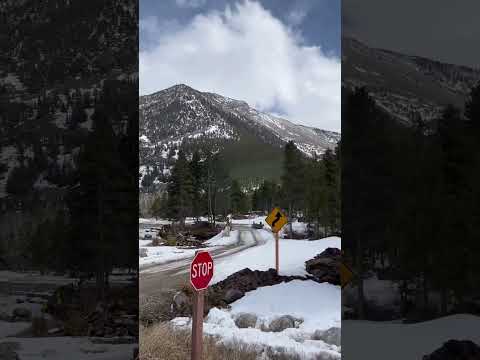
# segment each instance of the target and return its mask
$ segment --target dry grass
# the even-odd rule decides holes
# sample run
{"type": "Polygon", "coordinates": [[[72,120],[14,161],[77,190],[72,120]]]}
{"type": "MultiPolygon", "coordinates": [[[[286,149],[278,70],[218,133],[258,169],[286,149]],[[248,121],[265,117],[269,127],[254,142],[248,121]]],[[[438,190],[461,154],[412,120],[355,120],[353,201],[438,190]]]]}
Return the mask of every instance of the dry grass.
{"type": "MultiPolygon", "coordinates": [[[[141,330],[140,337],[140,360],[186,360],[190,359],[190,355],[191,337],[189,331],[174,329],[167,323],[160,323],[155,325],[141,330]]],[[[259,350],[250,345],[240,343],[227,346],[216,343],[215,338],[211,337],[205,337],[203,348],[203,360],[256,360],[260,354],[259,350]]]]}
{"type": "Polygon", "coordinates": [[[163,298],[151,297],[140,297],[139,302],[139,318],[141,325],[148,326],[158,322],[163,321],[169,320],[171,316],[170,309],[170,303],[163,298]]]}
{"type": "MultiPolygon", "coordinates": [[[[139,354],[139,360],[190,360],[191,340],[190,331],[177,329],[173,328],[169,323],[163,322],[144,328],[142,327],[140,331],[139,354]]],[[[260,359],[271,360],[304,360],[305,356],[290,353],[281,348],[269,348],[265,349],[251,345],[238,342],[227,345],[217,343],[216,338],[207,335],[204,339],[202,360],[256,360],[260,359]]],[[[319,355],[314,359],[319,360],[325,360],[332,359],[328,356],[319,355]]]]}

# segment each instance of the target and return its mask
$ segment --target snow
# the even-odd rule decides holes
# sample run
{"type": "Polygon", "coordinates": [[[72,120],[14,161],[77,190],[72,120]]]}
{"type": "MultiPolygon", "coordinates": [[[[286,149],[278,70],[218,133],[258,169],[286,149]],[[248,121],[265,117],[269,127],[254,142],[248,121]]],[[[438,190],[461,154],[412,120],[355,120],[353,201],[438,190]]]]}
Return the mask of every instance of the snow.
{"type": "MultiPolygon", "coordinates": [[[[212,280],[212,284],[223,280],[231,274],[248,267],[252,270],[267,270],[275,267],[275,243],[273,235],[270,231],[264,230],[257,230],[256,234],[259,234],[263,243],[257,246],[248,248],[238,254],[234,254],[226,259],[219,260],[215,265],[215,273],[212,280]]],[[[339,237],[330,237],[314,241],[304,240],[279,239],[279,263],[281,275],[296,275],[301,276],[306,275],[305,266],[305,261],[309,260],[329,247],[341,248],[341,241],[339,237]]]]}
{"type": "Polygon", "coordinates": [[[389,322],[356,321],[350,320],[343,321],[342,332],[344,346],[343,356],[348,359],[352,358],[363,359],[387,359],[391,360],[420,359],[424,356],[431,353],[440,347],[447,341],[452,339],[463,340],[470,340],[480,345],[480,317],[472,315],[460,314],[415,324],[405,324],[389,322]]]}
{"type": "Polygon", "coordinates": [[[158,246],[156,247],[145,247],[147,250],[147,257],[139,258],[139,266],[142,267],[149,265],[156,265],[163,264],[168,262],[180,260],[188,258],[193,258],[197,249],[193,248],[189,249],[183,249],[173,246],[158,246]]]}
{"type": "MultiPolygon", "coordinates": [[[[141,268],[147,266],[164,264],[169,262],[192,258],[199,249],[195,248],[188,248],[172,246],[148,246],[151,242],[151,240],[139,240],[139,247],[146,249],[147,257],[139,257],[139,264],[141,268]]],[[[209,246],[201,249],[204,250],[212,250],[219,247],[229,246],[237,242],[238,236],[238,231],[231,231],[228,237],[223,237],[222,232],[221,232],[209,240],[204,243],[209,246]]]]}
{"type": "Polygon", "coordinates": [[[88,337],[49,337],[47,342],[44,338],[12,338],[7,339],[5,342],[14,342],[19,344],[21,349],[17,350],[20,359],[39,360],[47,359],[52,360],[62,360],[66,359],[73,360],[130,360],[133,354],[133,350],[136,344],[121,344],[117,345],[105,344],[94,344],[88,337]]]}
{"type": "MultiPolygon", "coordinates": [[[[225,343],[242,342],[263,347],[281,348],[289,353],[301,355],[305,359],[317,359],[319,355],[326,358],[341,359],[340,347],[326,343],[320,340],[312,340],[312,336],[315,330],[325,330],[333,326],[340,327],[341,314],[340,309],[341,288],[330,284],[321,284],[311,281],[296,281],[265,287],[249,292],[242,298],[232,304],[231,310],[212,308],[204,322],[204,333],[219,337],[220,341],[225,343]],[[280,332],[266,332],[261,330],[262,325],[268,325],[274,318],[286,314],[291,315],[304,321],[296,328],[286,329],[280,332]],[[238,328],[235,324],[235,318],[241,313],[245,312],[257,315],[257,325],[253,328],[238,328]]],[[[176,318],[171,321],[175,326],[184,327],[191,327],[190,318],[176,318]]]]}
{"type": "Polygon", "coordinates": [[[231,311],[232,315],[237,315],[242,312],[255,313],[265,322],[269,322],[275,318],[282,315],[288,314],[304,320],[299,329],[308,332],[312,333],[316,330],[325,330],[331,327],[340,327],[341,323],[341,311],[340,307],[341,299],[341,287],[326,283],[319,283],[309,280],[307,281],[295,280],[290,282],[276,285],[263,287],[247,293],[244,297],[233,303],[231,311]]]}
{"type": "Polygon", "coordinates": [[[6,337],[15,335],[29,328],[31,324],[30,322],[12,322],[0,321],[0,339],[6,337]]]}
{"type": "Polygon", "coordinates": [[[233,245],[234,244],[238,241],[239,233],[237,230],[230,231],[229,236],[222,236],[224,235],[224,231],[221,232],[213,237],[209,240],[204,243],[210,247],[227,246],[233,245]]]}
{"type": "Polygon", "coordinates": [[[269,225],[265,222],[266,216],[262,216],[260,217],[253,217],[246,219],[232,219],[232,224],[245,225],[251,225],[254,223],[263,223],[265,227],[269,225]]]}
{"type": "Polygon", "coordinates": [[[155,225],[167,225],[171,223],[171,221],[163,219],[147,218],[139,218],[139,222],[140,224],[155,225]]]}

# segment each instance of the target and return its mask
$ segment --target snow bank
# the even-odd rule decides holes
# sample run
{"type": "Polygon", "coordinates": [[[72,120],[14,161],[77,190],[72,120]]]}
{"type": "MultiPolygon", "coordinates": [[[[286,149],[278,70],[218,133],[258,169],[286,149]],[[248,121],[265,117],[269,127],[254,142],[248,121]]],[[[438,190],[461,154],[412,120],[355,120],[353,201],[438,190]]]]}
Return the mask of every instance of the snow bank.
{"type": "MultiPolygon", "coordinates": [[[[200,249],[192,248],[183,248],[172,246],[155,246],[157,247],[149,246],[152,240],[139,240],[139,247],[145,249],[147,256],[139,258],[139,266],[142,267],[150,265],[158,265],[173,261],[188,259],[194,257],[195,252],[200,249]]],[[[221,232],[206,242],[207,247],[200,250],[212,250],[219,247],[232,245],[238,241],[238,231],[231,231],[229,237],[223,237],[221,232]]]]}
{"type": "MultiPolygon", "coordinates": [[[[248,267],[252,270],[267,270],[275,267],[275,241],[272,233],[266,230],[260,230],[255,233],[260,235],[264,243],[247,249],[239,253],[220,260],[215,263],[215,273],[211,284],[224,280],[229,275],[248,267]]],[[[313,241],[303,240],[279,239],[280,271],[280,275],[297,275],[302,276],[306,274],[305,267],[305,261],[309,260],[329,247],[341,248],[341,239],[338,237],[331,237],[313,241]]]]}
{"type": "MultiPolygon", "coordinates": [[[[204,322],[204,334],[218,336],[221,342],[227,343],[236,342],[242,342],[263,347],[280,348],[290,353],[302,355],[306,359],[317,359],[319,355],[325,358],[337,359],[341,358],[340,348],[334,345],[328,344],[320,340],[312,340],[312,336],[315,330],[325,330],[334,326],[340,327],[341,316],[340,305],[341,288],[330,284],[321,284],[311,281],[294,281],[266,287],[249,292],[241,299],[233,303],[230,311],[212,308],[204,322]],[[280,332],[265,332],[260,329],[262,323],[268,324],[271,320],[282,315],[290,315],[305,320],[298,328],[286,329],[280,332]],[[237,328],[234,318],[243,312],[256,314],[258,318],[256,328],[237,328]]],[[[175,326],[184,327],[191,327],[190,318],[177,318],[171,321],[175,326]]]]}
{"type": "Polygon", "coordinates": [[[342,330],[344,349],[343,354],[345,358],[402,360],[407,359],[421,359],[423,355],[429,354],[441,347],[443,343],[451,339],[464,340],[470,340],[480,345],[480,317],[472,315],[463,314],[455,315],[420,323],[406,324],[387,322],[356,321],[352,320],[343,321],[342,330]]]}
{"type": "Polygon", "coordinates": [[[282,315],[290,315],[304,320],[299,329],[307,332],[312,333],[316,330],[325,330],[331,327],[340,327],[341,323],[341,287],[326,283],[319,283],[312,281],[305,281],[295,280],[290,282],[276,285],[263,287],[246,293],[244,297],[233,303],[231,307],[231,313],[234,315],[244,312],[253,313],[257,314],[261,320],[268,323],[275,318],[282,315]]]}
{"type": "Polygon", "coordinates": [[[140,267],[148,265],[157,265],[167,263],[167,262],[180,260],[188,258],[193,258],[197,249],[181,249],[176,247],[170,246],[160,246],[156,247],[144,247],[148,253],[146,257],[139,258],[139,265],[140,267]]]}
{"type": "Polygon", "coordinates": [[[223,231],[213,237],[209,240],[204,243],[205,244],[211,247],[224,246],[229,246],[234,244],[237,243],[239,235],[239,231],[235,230],[232,231],[231,230],[229,236],[223,236],[223,231]]]}

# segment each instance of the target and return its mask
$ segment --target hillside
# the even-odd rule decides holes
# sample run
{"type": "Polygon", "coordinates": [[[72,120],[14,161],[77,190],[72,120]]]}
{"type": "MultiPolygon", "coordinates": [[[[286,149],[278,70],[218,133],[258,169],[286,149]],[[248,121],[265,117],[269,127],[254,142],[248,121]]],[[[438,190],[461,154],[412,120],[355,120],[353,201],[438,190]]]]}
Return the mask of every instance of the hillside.
{"type": "Polygon", "coordinates": [[[295,124],[285,119],[255,110],[245,102],[232,99],[217,94],[198,91],[186,85],[180,84],[150,95],[140,97],[139,105],[140,111],[140,169],[142,177],[148,173],[155,184],[164,181],[179,149],[183,148],[190,154],[197,150],[202,153],[221,150],[231,176],[238,179],[251,180],[257,178],[275,178],[280,176],[282,157],[282,146],[291,139],[305,155],[310,157],[322,154],[326,149],[335,147],[341,135],[337,133],[295,124]]]}
{"type": "Polygon", "coordinates": [[[451,104],[462,107],[469,91],[480,79],[480,70],[457,65],[442,63],[431,59],[403,54],[381,49],[371,48],[357,40],[345,36],[342,40],[342,85],[349,89],[360,86],[366,86],[378,105],[402,122],[409,123],[413,111],[421,114],[423,118],[430,119],[436,116],[444,105],[451,104]]]}

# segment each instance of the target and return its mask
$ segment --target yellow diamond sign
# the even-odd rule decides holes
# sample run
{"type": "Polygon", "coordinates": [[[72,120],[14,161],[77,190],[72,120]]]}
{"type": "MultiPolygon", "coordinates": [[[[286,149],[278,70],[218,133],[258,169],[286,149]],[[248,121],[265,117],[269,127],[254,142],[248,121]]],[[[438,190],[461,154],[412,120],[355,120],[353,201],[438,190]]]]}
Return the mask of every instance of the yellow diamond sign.
{"type": "Polygon", "coordinates": [[[282,228],[288,221],[287,217],[283,214],[279,208],[274,208],[271,212],[267,217],[265,221],[271,226],[273,232],[275,233],[279,232],[282,228]]]}
{"type": "Polygon", "coordinates": [[[348,285],[354,276],[354,274],[351,269],[347,266],[345,264],[341,263],[340,266],[340,274],[341,286],[342,288],[347,285],[348,285]]]}

